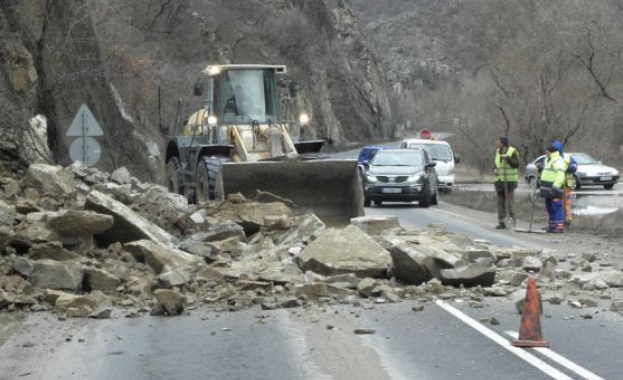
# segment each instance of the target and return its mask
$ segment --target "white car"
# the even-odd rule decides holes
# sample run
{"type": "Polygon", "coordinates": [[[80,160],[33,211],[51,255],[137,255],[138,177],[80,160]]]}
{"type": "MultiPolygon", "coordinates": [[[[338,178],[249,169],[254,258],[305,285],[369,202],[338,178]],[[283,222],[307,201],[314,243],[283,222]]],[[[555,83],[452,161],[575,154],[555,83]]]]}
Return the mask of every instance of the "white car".
{"type": "MultiPolygon", "coordinates": [[[[609,166],[603,165],[602,162],[585,153],[565,153],[565,155],[570,155],[574,157],[578,165],[577,171],[574,175],[575,183],[575,188],[579,189],[584,186],[602,186],[606,189],[612,189],[619,179],[619,173],[617,169],[609,166]]],[[[524,177],[527,183],[532,187],[538,184],[540,172],[537,168],[537,163],[542,167],[545,160],[546,156],[542,155],[527,165],[525,171],[524,177]]]]}
{"type": "Polygon", "coordinates": [[[405,139],[400,142],[399,148],[404,149],[411,149],[416,148],[425,149],[433,161],[437,163],[435,168],[438,178],[438,184],[440,191],[451,192],[455,181],[455,176],[454,172],[455,164],[460,162],[459,156],[454,155],[452,148],[449,143],[445,141],[425,139],[405,139]]]}

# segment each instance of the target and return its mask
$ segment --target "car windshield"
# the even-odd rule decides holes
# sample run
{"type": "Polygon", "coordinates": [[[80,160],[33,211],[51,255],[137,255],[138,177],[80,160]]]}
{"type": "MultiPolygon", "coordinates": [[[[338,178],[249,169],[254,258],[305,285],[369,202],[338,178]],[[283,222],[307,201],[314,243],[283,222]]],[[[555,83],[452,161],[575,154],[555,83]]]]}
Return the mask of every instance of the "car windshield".
{"type": "Polygon", "coordinates": [[[445,160],[447,161],[452,160],[452,156],[450,148],[446,145],[440,144],[409,144],[408,148],[418,148],[425,149],[433,160],[445,160]]]}
{"type": "Polygon", "coordinates": [[[584,154],[569,154],[574,157],[578,165],[595,165],[600,164],[598,160],[588,155],[584,154]]]}
{"type": "Polygon", "coordinates": [[[369,155],[369,160],[371,160],[375,156],[379,149],[378,148],[374,148],[370,150],[369,155]]]}
{"type": "Polygon", "coordinates": [[[406,150],[399,152],[392,152],[381,150],[380,149],[371,161],[371,165],[378,166],[419,166],[423,165],[423,156],[421,152],[414,150],[412,151],[406,150]]]}

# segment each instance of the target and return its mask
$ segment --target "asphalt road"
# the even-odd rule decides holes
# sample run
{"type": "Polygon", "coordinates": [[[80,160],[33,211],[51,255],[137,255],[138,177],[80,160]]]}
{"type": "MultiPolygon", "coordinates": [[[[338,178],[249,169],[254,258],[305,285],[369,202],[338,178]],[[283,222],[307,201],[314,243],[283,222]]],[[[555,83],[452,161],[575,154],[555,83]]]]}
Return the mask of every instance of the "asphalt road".
{"type": "MultiPolygon", "coordinates": [[[[623,359],[619,354],[623,337],[623,325],[619,315],[596,308],[589,311],[591,318],[587,319],[585,310],[573,309],[565,305],[547,306],[541,321],[544,339],[550,342],[551,349],[537,348],[520,349],[509,345],[520,326],[520,317],[510,299],[487,298],[485,308],[469,308],[467,301],[428,302],[421,312],[411,308],[420,301],[405,301],[393,304],[375,303],[374,299],[364,301],[359,305],[331,305],[273,311],[253,310],[218,313],[191,309],[187,315],[176,317],[153,317],[146,314],[134,319],[119,317],[107,320],[58,320],[52,315],[41,313],[30,314],[20,328],[0,348],[0,379],[248,379],[377,380],[428,379],[620,379],[623,359]],[[371,334],[355,334],[357,328],[370,329],[371,334]],[[487,323],[493,316],[500,324],[487,323]]],[[[451,230],[504,245],[540,245],[538,237],[526,234],[497,233],[487,226],[482,214],[442,202],[429,210],[401,205],[366,208],[368,214],[396,214],[405,228],[418,228],[430,223],[444,223],[451,230]]]]}
{"type": "MultiPolygon", "coordinates": [[[[623,363],[623,358],[609,352],[619,352],[623,330],[620,315],[606,311],[610,301],[606,301],[597,308],[588,311],[573,309],[563,306],[544,305],[544,316],[541,320],[544,332],[544,338],[552,344],[551,349],[527,349],[563,373],[563,377],[595,379],[616,379],[623,378],[619,369],[623,363]]],[[[442,223],[453,233],[465,233],[473,239],[482,239],[501,246],[530,248],[535,249],[555,246],[549,234],[519,234],[507,231],[496,231],[492,227],[495,223],[495,215],[467,209],[446,203],[442,200],[439,205],[426,209],[419,209],[417,205],[385,204],[379,207],[366,208],[366,215],[397,215],[402,226],[408,229],[414,228],[419,229],[425,228],[430,223],[442,223]]],[[[487,307],[480,309],[473,309],[459,303],[451,305],[460,309],[475,321],[495,317],[501,324],[486,326],[504,340],[515,338],[520,322],[512,300],[504,298],[489,298],[487,307]]],[[[526,378],[522,372],[516,377],[503,377],[522,379],[526,378]]]]}

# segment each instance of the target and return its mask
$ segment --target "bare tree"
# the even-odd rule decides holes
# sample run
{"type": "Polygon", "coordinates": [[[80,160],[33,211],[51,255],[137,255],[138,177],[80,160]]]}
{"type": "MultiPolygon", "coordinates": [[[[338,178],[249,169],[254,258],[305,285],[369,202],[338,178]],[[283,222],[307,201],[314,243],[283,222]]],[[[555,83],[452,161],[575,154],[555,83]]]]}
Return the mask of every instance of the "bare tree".
{"type": "Polygon", "coordinates": [[[613,124],[613,112],[616,108],[618,90],[623,83],[617,72],[621,59],[621,31],[619,18],[611,17],[610,13],[621,13],[606,1],[599,1],[599,6],[576,0],[571,6],[560,2],[548,3],[537,2],[509,3],[485,0],[470,3],[474,22],[480,27],[467,30],[469,46],[476,51],[475,56],[482,62],[472,61],[479,79],[491,81],[490,96],[482,97],[490,106],[479,108],[491,116],[485,118],[498,126],[500,132],[510,136],[526,160],[539,154],[556,138],[570,145],[586,144],[585,137],[594,142],[600,134],[590,137],[596,131],[606,131],[613,124]],[[619,30],[615,34],[610,29],[619,30]]]}

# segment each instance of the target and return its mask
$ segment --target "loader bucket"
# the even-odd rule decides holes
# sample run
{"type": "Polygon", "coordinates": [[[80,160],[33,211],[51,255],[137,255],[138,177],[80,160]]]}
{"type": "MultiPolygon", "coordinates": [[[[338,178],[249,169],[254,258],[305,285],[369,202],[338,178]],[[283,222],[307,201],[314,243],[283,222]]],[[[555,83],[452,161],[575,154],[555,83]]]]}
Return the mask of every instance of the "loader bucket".
{"type": "Polygon", "coordinates": [[[236,163],[224,163],[221,172],[224,196],[235,193],[240,193],[250,199],[280,201],[280,198],[298,214],[310,211],[323,220],[345,220],[364,215],[363,208],[363,198],[361,181],[358,174],[357,162],[352,160],[311,160],[291,159],[283,161],[271,161],[236,163]],[[271,197],[264,193],[269,193],[279,198],[271,197]]]}

